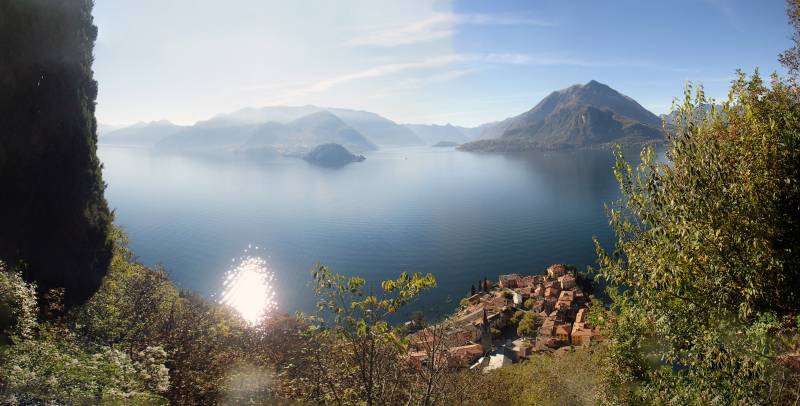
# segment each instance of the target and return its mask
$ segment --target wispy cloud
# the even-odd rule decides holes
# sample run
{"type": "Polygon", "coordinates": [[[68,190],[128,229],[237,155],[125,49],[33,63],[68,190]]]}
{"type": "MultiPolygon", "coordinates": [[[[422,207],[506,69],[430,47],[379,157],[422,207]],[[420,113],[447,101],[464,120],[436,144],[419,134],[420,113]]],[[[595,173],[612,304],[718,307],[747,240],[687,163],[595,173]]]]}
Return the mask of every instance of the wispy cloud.
{"type": "Polygon", "coordinates": [[[390,47],[430,42],[450,38],[454,35],[456,25],[504,25],[553,26],[553,24],[545,21],[532,18],[483,14],[469,14],[439,13],[427,19],[405,25],[386,27],[371,29],[351,39],[346,44],[350,46],[367,46],[390,47]]]}
{"type": "Polygon", "coordinates": [[[465,56],[458,54],[450,54],[441,56],[428,58],[416,61],[399,63],[389,63],[380,65],[362,70],[340,75],[309,83],[295,88],[272,100],[271,103],[278,104],[297,101],[307,95],[324,92],[332,88],[350,83],[356,81],[365,79],[378,78],[391,75],[396,75],[417,70],[427,70],[445,68],[452,65],[466,61],[465,56]]]}
{"type": "Polygon", "coordinates": [[[397,75],[413,71],[432,70],[448,68],[452,70],[434,75],[428,75],[426,81],[440,81],[449,80],[475,72],[479,68],[465,65],[473,63],[496,64],[513,64],[542,65],[575,64],[571,60],[560,58],[539,58],[524,54],[459,54],[455,53],[409,62],[383,64],[362,70],[336,76],[299,86],[286,93],[280,100],[294,100],[310,94],[324,92],[332,88],[350,83],[359,80],[377,78],[393,75],[397,75]],[[464,65],[461,69],[451,69],[456,65],[464,65]]]}
{"type": "Polygon", "coordinates": [[[627,59],[611,60],[591,60],[560,55],[541,55],[522,53],[483,53],[481,54],[463,54],[463,57],[471,62],[500,65],[554,66],[569,66],[589,68],[642,68],[675,71],[680,72],[695,72],[697,69],[687,69],[670,67],[643,60],[631,60],[627,59]]]}
{"type": "Polygon", "coordinates": [[[417,89],[432,83],[451,80],[497,66],[508,65],[535,66],[570,66],[588,68],[614,68],[657,69],[683,71],[683,69],[666,67],[645,61],[630,60],[604,61],[589,60],[555,55],[537,55],[521,53],[454,53],[407,62],[385,63],[364,69],[294,86],[250,86],[251,89],[265,88],[282,89],[287,90],[270,101],[275,104],[287,103],[299,101],[312,94],[323,93],[333,88],[366,79],[375,79],[384,77],[406,75],[402,80],[396,81],[393,85],[373,94],[372,98],[400,92],[404,89],[417,89]],[[414,76],[407,76],[413,72],[419,72],[414,76]]]}
{"type": "Polygon", "coordinates": [[[430,58],[414,62],[387,64],[352,73],[339,76],[318,82],[308,89],[314,92],[327,90],[331,87],[361,79],[380,77],[412,70],[438,68],[448,66],[465,60],[463,55],[458,54],[451,54],[442,56],[430,58]]]}

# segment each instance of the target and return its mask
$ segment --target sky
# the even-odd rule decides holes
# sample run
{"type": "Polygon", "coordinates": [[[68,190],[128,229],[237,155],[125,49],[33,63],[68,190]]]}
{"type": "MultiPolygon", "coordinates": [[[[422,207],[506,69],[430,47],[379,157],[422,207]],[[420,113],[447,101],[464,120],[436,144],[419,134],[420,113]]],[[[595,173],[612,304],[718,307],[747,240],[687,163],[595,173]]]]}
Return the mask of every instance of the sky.
{"type": "Polygon", "coordinates": [[[180,124],[188,124],[246,107],[308,104],[372,111],[400,123],[451,124],[469,126],[500,120],[529,110],[550,92],[595,79],[631,97],[656,114],[669,112],[673,98],[681,95],[686,82],[702,83],[708,96],[724,98],[737,69],[751,72],[757,68],[764,74],[783,72],[776,55],[791,45],[784,0],[561,1],[451,0],[285,0],[97,0],[93,14],[99,33],[95,49],[94,77],[100,82],[96,117],[101,124],[122,125],[165,119],[180,124]]]}

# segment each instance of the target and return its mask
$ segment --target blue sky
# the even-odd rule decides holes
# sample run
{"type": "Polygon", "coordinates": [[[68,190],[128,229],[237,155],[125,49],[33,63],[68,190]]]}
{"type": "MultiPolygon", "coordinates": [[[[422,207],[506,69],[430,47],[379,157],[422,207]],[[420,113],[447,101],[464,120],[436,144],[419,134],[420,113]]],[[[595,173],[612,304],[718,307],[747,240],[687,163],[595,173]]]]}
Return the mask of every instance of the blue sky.
{"type": "Polygon", "coordinates": [[[668,111],[673,98],[680,95],[685,81],[701,82],[710,96],[723,98],[737,67],[751,73],[757,66],[765,74],[778,70],[777,54],[790,46],[784,0],[740,1],[729,0],[659,1],[439,1],[316,0],[312,1],[117,0],[96,2],[95,21],[99,28],[94,70],[100,85],[97,112],[99,122],[118,125],[163,119],[185,124],[248,106],[313,104],[373,111],[401,123],[450,123],[470,126],[502,119],[528,110],[551,91],[595,79],[631,96],[656,114],[668,111]]]}

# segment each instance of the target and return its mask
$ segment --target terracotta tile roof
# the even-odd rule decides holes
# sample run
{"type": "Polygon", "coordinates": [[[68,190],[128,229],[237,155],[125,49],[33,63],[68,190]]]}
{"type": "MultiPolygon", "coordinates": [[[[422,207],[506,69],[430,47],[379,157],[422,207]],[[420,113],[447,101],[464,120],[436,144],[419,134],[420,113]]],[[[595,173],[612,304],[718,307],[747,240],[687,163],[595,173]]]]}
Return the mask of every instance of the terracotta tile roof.
{"type": "Polygon", "coordinates": [[[547,272],[549,276],[554,277],[558,277],[567,273],[567,271],[566,267],[562,264],[555,264],[548,267],[547,272]]]}

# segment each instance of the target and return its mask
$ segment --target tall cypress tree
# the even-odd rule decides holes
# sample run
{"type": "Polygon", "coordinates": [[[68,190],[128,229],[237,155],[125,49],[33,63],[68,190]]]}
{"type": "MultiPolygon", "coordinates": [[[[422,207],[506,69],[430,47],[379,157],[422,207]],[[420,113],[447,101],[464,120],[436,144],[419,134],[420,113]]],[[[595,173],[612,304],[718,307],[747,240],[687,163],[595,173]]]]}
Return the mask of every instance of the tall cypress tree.
{"type": "Polygon", "coordinates": [[[101,176],[101,165],[96,155],[96,121],[94,115],[98,83],[92,78],[93,46],[98,32],[91,16],[93,0],[2,0],[0,4],[0,258],[11,265],[20,264],[26,278],[37,283],[41,292],[58,287],[64,287],[67,305],[81,303],[96,290],[110,263],[111,247],[108,231],[112,218],[103,194],[105,186],[101,176]]]}

